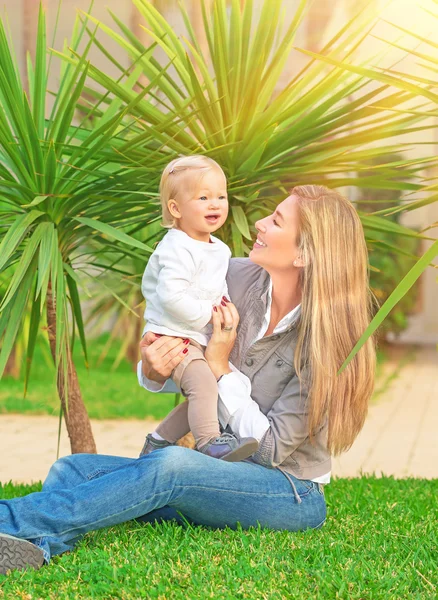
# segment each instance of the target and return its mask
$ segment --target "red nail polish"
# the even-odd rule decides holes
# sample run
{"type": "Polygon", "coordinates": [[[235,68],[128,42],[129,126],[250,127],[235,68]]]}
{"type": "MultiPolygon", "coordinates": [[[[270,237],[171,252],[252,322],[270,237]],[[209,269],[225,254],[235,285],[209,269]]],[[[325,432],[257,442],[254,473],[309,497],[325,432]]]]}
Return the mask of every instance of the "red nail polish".
{"type": "Polygon", "coordinates": [[[184,345],[185,343],[186,345],[190,343],[190,340],[189,339],[185,339],[184,341],[184,345]]]}
{"type": "Polygon", "coordinates": [[[226,303],[223,301],[221,301],[221,305],[224,306],[226,306],[226,303]]]}
{"type": "Polygon", "coordinates": [[[225,298],[224,297],[224,301],[227,303],[231,302],[230,301],[229,299],[225,298]]]}
{"type": "Polygon", "coordinates": [[[217,307],[215,306],[213,306],[213,309],[216,313],[217,311],[217,307]]]}
{"type": "Polygon", "coordinates": [[[222,300],[227,301],[227,299],[224,295],[222,298],[222,300]]]}
{"type": "Polygon", "coordinates": [[[188,349],[186,347],[183,351],[183,354],[187,354],[188,353],[188,349]]]}

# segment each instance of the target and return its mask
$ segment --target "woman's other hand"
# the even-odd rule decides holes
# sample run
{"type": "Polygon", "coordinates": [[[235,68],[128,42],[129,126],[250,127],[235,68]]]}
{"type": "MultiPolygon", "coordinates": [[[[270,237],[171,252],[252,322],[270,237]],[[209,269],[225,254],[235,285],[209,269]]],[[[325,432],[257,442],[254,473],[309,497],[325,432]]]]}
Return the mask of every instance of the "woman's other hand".
{"type": "Polygon", "coordinates": [[[172,372],[183,359],[187,351],[188,340],[184,340],[180,338],[167,336],[162,336],[148,331],[140,341],[140,349],[142,364],[142,371],[145,377],[155,382],[163,384],[170,376],[172,372]]]}
{"type": "Polygon", "coordinates": [[[239,320],[239,316],[236,307],[232,303],[224,299],[220,306],[214,307],[212,320],[213,324],[213,333],[205,352],[205,357],[213,373],[217,379],[224,374],[232,372],[228,363],[230,354],[235,342],[239,320]]]}

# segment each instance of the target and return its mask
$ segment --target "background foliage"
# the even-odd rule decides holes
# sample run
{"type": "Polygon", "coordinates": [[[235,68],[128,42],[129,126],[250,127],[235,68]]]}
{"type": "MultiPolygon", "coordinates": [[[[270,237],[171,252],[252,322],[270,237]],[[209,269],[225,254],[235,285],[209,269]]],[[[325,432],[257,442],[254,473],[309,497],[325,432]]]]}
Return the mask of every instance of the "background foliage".
{"type": "MultiPolygon", "coordinates": [[[[214,0],[212,12],[200,1],[206,45],[200,43],[184,4],[179,5],[187,34],[178,36],[160,12],[148,0],[133,0],[148,25],[144,28],[150,42],[143,42],[112,12],[113,28],[98,22],[93,16],[81,13],[63,50],[50,51],[42,11],[39,20],[35,63],[28,59],[27,74],[31,90],[25,91],[10,41],[3,26],[0,30],[0,272],[3,284],[0,311],[0,374],[3,370],[20,332],[25,332],[27,382],[38,332],[56,332],[53,350],[58,380],[78,391],[78,382],[69,370],[70,350],[77,336],[87,361],[86,330],[83,313],[85,300],[90,323],[111,322],[110,341],[117,342],[116,365],[128,353],[135,364],[134,347],[139,334],[141,309],[138,283],[149,253],[164,232],[159,226],[158,181],[163,166],[177,154],[205,153],[223,165],[229,179],[230,217],[219,234],[232,248],[236,256],[247,253],[254,235],[254,222],[274,208],[292,185],[310,182],[359,191],[358,207],[371,253],[373,285],[384,306],[354,352],[386,317],[436,255],[437,243],[420,259],[415,260],[419,240],[428,238],[427,232],[417,233],[399,223],[400,214],[437,201],[435,182],[422,180],[424,170],[434,159],[408,159],[396,154],[405,148],[397,136],[430,129],[428,118],[436,111],[435,81],[378,68],[383,53],[358,59],[358,52],[379,15],[369,7],[353,18],[317,54],[296,47],[296,36],[307,7],[307,0],[299,0],[294,13],[283,15],[280,0],[264,1],[259,20],[254,19],[254,2],[214,0]],[[307,64],[284,83],[284,67],[296,51],[308,56],[307,64]],[[119,74],[113,77],[88,59],[91,46],[98,50],[119,74]],[[55,63],[60,67],[59,89],[47,91],[48,73],[55,63]],[[400,196],[427,189],[428,197],[400,203],[400,196]],[[108,52],[105,40],[116,41],[120,53],[108,52]],[[49,95],[55,98],[52,111],[47,110],[49,95]]],[[[397,329],[403,326],[403,304],[386,324],[397,329]]],[[[420,57],[436,73],[437,61],[423,52],[420,57]]]]}

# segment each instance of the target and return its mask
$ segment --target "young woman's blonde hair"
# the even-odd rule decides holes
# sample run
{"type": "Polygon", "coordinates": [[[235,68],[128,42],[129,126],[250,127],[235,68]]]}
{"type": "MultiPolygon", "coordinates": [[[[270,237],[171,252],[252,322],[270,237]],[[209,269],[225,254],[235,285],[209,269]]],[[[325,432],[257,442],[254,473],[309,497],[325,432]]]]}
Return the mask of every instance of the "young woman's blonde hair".
{"type": "Polygon", "coordinates": [[[373,391],[376,356],[374,339],[370,338],[339,376],[337,372],[370,322],[373,308],[373,300],[368,281],[368,255],[362,225],[354,206],[337,192],[319,185],[305,185],[293,188],[290,193],[298,198],[297,204],[300,223],[297,243],[304,266],[300,273],[302,294],[301,319],[295,356],[295,367],[298,375],[309,387],[309,430],[311,437],[323,424],[328,416],[328,449],[335,455],[349,449],[363,426],[367,414],[368,402],[373,391]]]}
{"type": "Polygon", "coordinates": [[[173,160],[166,166],[162,174],[159,188],[162,211],[162,227],[171,228],[175,226],[175,220],[168,208],[168,204],[170,199],[180,200],[182,194],[194,188],[206,173],[212,169],[217,169],[225,175],[222,169],[218,163],[209,157],[201,155],[191,155],[179,157],[173,160]]]}

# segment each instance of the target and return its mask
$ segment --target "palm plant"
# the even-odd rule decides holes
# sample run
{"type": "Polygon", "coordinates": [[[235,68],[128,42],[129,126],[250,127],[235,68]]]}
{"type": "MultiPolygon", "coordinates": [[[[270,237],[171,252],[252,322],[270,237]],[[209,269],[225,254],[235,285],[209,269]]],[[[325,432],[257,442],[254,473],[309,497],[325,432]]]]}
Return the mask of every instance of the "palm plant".
{"type": "MultiPolygon", "coordinates": [[[[4,374],[18,379],[20,373],[22,361],[22,344],[19,342],[14,345],[4,369],[4,374]]],[[[0,277],[0,303],[3,298],[6,292],[11,275],[8,273],[2,273],[0,277]]]]}
{"type": "MultiPolygon", "coordinates": [[[[143,77],[153,81],[163,68],[154,57],[155,47],[163,50],[173,67],[159,79],[154,107],[149,103],[138,104],[131,112],[139,124],[159,125],[163,143],[175,153],[202,152],[218,160],[228,174],[231,217],[220,235],[232,244],[236,256],[249,250],[245,241],[251,238],[251,228],[256,219],[272,210],[289,185],[311,181],[337,187],[348,185],[416,190],[420,188],[420,183],[398,180],[399,171],[391,164],[381,164],[372,177],[363,177],[367,160],[395,150],[395,145],[372,146],[373,142],[428,127],[420,124],[424,114],[400,114],[393,111],[416,98],[415,92],[409,89],[393,90],[386,83],[369,89],[369,77],[343,69],[365,37],[375,15],[367,11],[352,19],[324,48],[322,54],[338,64],[330,68],[314,57],[301,71],[280,87],[280,76],[293,50],[295,36],[306,9],[306,0],[300,1],[286,32],[282,36],[281,0],[265,0],[256,29],[252,31],[253,1],[232,0],[229,19],[225,0],[215,0],[211,15],[204,1],[200,2],[208,51],[204,53],[184,5],[179,4],[187,31],[187,38],[180,39],[161,14],[146,0],[132,0],[148,23],[146,32],[153,43],[147,48],[114,13],[110,13],[120,33],[87,16],[101,31],[110,36],[140,69],[143,77]]],[[[113,96],[128,103],[142,86],[141,80],[127,82],[113,79],[91,64],[89,75],[113,96]]],[[[129,151],[129,160],[144,165],[145,155],[141,142],[127,142],[125,152],[129,151]]],[[[423,167],[423,163],[404,161],[405,172],[412,177],[423,167]]],[[[103,44],[94,38],[96,45],[123,75],[123,68],[106,50],[103,44]]],[[[385,221],[377,218],[366,221],[368,230],[385,227],[385,221]]],[[[366,69],[371,57],[359,67],[366,69]]],[[[410,235],[409,231],[399,228],[398,232],[410,235]]]]}
{"type": "MultiPolygon", "coordinates": [[[[26,387],[28,382],[33,353],[43,313],[46,313],[48,338],[57,373],[57,385],[73,452],[95,452],[95,445],[87,413],[82,398],[71,350],[76,328],[87,361],[87,353],[84,326],[78,287],[79,282],[78,271],[87,272],[87,264],[93,263],[99,269],[99,255],[96,244],[105,250],[110,246],[119,255],[126,254],[147,256],[151,248],[117,228],[136,228],[147,216],[152,204],[142,201],[142,194],[154,185],[161,158],[158,152],[150,153],[150,166],[131,172],[115,163],[116,154],[109,145],[123,144],[125,109],[119,104],[110,106],[105,115],[98,115],[95,128],[91,130],[72,125],[75,111],[87,78],[87,47],[76,67],[63,62],[61,69],[60,84],[50,115],[46,118],[47,82],[51,61],[47,62],[46,32],[44,11],[40,8],[35,65],[28,59],[27,72],[31,92],[24,92],[16,61],[2,21],[0,25],[0,228],[2,240],[0,246],[0,274],[15,266],[0,306],[0,377],[4,370],[18,333],[23,327],[30,312],[26,358],[26,387]],[[86,245],[91,237],[94,245],[86,245]]],[[[84,32],[78,25],[73,32],[71,52],[76,50],[84,32]]],[[[141,101],[147,90],[132,103],[141,101]]]]}
{"type": "MultiPolygon", "coordinates": [[[[79,290],[84,275],[99,280],[95,275],[106,269],[134,276],[150,251],[143,225],[157,220],[160,210],[156,198],[158,175],[164,163],[177,154],[202,152],[221,162],[229,178],[231,217],[221,233],[237,255],[245,254],[255,220],[273,209],[290,185],[308,182],[416,191],[422,187],[416,177],[426,161],[403,161],[404,179],[400,182],[400,161],[383,162],[369,175],[367,162],[401,147],[392,142],[393,135],[426,129],[424,101],[436,100],[432,84],[373,69],[371,58],[357,66],[353,61],[354,52],[366,35],[374,15],[365,12],[350,21],[310,62],[279,89],[280,76],[292,51],[294,39],[307,4],[301,0],[286,32],[281,35],[281,0],[265,0],[257,27],[252,31],[253,1],[232,0],[229,20],[225,0],[215,0],[211,15],[203,0],[201,6],[208,51],[204,53],[183,4],[181,9],[189,37],[182,41],[148,0],[133,0],[148,23],[147,33],[154,42],[146,48],[114,14],[113,18],[122,35],[98,23],[98,28],[112,37],[128,55],[133,67],[125,70],[90,30],[91,16],[76,24],[70,46],[63,49],[60,84],[50,115],[46,119],[47,81],[52,58],[47,65],[44,13],[40,11],[35,64],[28,60],[29,95],[24,93],[17,66],[3,26],[0,22],[0,232],[0,273],[15,266],[0,307],[0,376],[28,313],[29,317],[26,386],[42,314],[46,312],[48,338],[57,371],[57,384],[74,452],[93,452],[95,447],[70,350],[77,329],[86,360],[86,341],[79,290]],[[94,43],[121,72],[116,80],[87,61],[87,52],[94,43]],[[170,62],[165,68],[153,56],[160,47],[170,62]],[[84,52],[77,51],[85,30],[91,38],[84,52]],[[78,106],[84,113],[84,125],[73,125],[78,106]],[[107,91],[99,93],[87,83],[90,77],[107,91]],[[373,142],[387,138],[387,145],[374,147],[373,142]],[[381,83],[371,89],[366,86],[370,79],[381,83]],[[125,257],[133,259],[126,270],[125,257]]],[[[410,237],[419,235],[378,213],[361,215],[370,246],[376,243],[376,232],[391,232],[410,237]]],[[[436,243],[419,261],[381,310],[373,327],[432,259],[436,243]]],[[[409,204],[409,210],[420,206],[424,201],[409,204]]]]}
{"type": "Polygon", "coordinates": [[[85,322],[85,326],[90,337],[95,337],[104,332],[110,325],[110,333],[99,357],[97,365],[104,360],[112,346],[116,343],[118,350],[111,368],[116,369],[125,357],[131,365],[135,372],[139,358],[139,342],[143,325],[143,314],[142,305],[144,300],[141,291],[141,278],[139,274],[144,267],[144,263],[139,259],[128,257],[119,263],[117,272],[109,271],[100,275],[104,280],[100,282],[98,289],[93,295],[93,301],[85,322]]]}
{"type": "MultiPolygon", "coordinates": [[[[28,342],[28,335],[31,311],[29,309],[23,319],[23,326],[18,333],[14,344],[10,353],[4,369],[4,376],[9,376],[18,380],[29,367],[26,363],[26,350],[28,342]]],[[[51,363],[50,351],[47,339],[45,339],[42,331],[40,331],[34,345],[38,345],[46,364],[50,369],[51,363]]],[[[10,281],[13,275],[14,269],[12,265],[7,271],[0,273],[0,304],[6,293],[10,281]]],[[[43,323],[42,329],[45,329],[45,323],[43,323]]],[[[27,391],[25,388],[24,397],[27,391]]]]}
{"type": "MultiPolygon", "coordinates": [[[[114,342],[118,347],[118,351],[112,367],[116,368],[125,357],[129,362],[135,372],[139,358],[139,341],[143,327],[143,308],[144,300],[141,290],[141,275],[144,271],[145,263],[142,257],[129,256],[123,255],[118,256],[111,250],[102,260],[107,261],[107,268],[103,268],[99,276],[99,282],[92,296],[92,306],[88,313],[85,325],[91,337],[102,332],[111,322],[111,332],[99,358],[99,362],[103,361],[114,342]],[[117,270],[112,266],[117,264],[117,270]]],[[[133,235],[137,239],[141,239],[151,244],[167,231],[160,226],[160,220],[155,219],[133,235]]]]}
{"type": "MultiPolygon", "coordinates": [[[[428,115],[427,102],[436,98],[431,82],[423,84],[416,79],[373,67],[381,55],[370,57],[358,65],[354,54],[371,29],[376,13],[367,9],[350,20],[318,54],[301,50],[310,57],[307,65],[280,87],[280,75],[294,48],[294,39],[306,9],[307,0],[300,0],[286,32],[282,35],[281,0],[265,0],[257,26],[252,30],[254,1],[232,0],[229,13],[226,0],[214,0],[211,13],[204,0],[200,2],[208,52],[203,50],[184,5],[179,4],[188,35],[181,40],[157,9],[147,0],[132,0],[149,25],[145,31],[154,43],[146,47],[115,14],[111,15],[119,32],[99,22],[91,16],[85,17],[117,43],[139,67],[143,78],[154,80],[163,68],[154,56],[155,47],[160,48],[171,62],[173,71],[166,72],[158,81],[154,107],[149,103],[137,104],[130,113],[139,125],[157,127],[163,135],[158,139],[175,153],[203,152],[218,160],[228,174],[231,217],[220,235],[233,246],[236,256],[248,251],[246,240],[250,239],[255,220],[270,211],[291,185],[310,181],[336,187],[351,186],[416,192],[423,188],[417,174],[431,161],[423,160],[383,161],[378,159],[402,148],[401,143],[394,143],[394,136],[432,128],[424,120],[428,115]],[[377,162],[372,174],[367,172],[370,159],[377,162]],[[406,176],[400,181],[400,166],[406,176]]],[[[360,212],[370,250],[395,247],[381,239],[381,233],[407,238],[430,239],[386,218],[386,209],[372,214],[360,212]]],[[[416,264],[383,306],[349,358],[353,356],[432,260],[436,250],[435,244],[416,264]]],[[[112,97],[129,103],[143,86],[141,80],[126,82],[114,80],[92,64],[89,71],[91,77],[106,88],[112,97]]],[[[127,140],[124,154],[129,150],[129,160],[144,165],[145,153],[139,129],[137,142],[127,140]]],[[[401,206],[397,204],[392,210],[411,210],[437,199],[434,195],[428,199],[401,206]]],[[[124,74],[120,65],[90,33],[99,49],[124,74]]],[[[99,103],[108,98],[95,94],[99,103]]]]}
{"type": "MultiPolygon", "coordinates": [[[[370,263],[372,267],[370,274],[370,287],[379,305],[383,304],[412,265],[418,258],[421,240],[414,237],[400,237],[396,232],[374,231],[372,246],[373,251],[370,255],[370,263]]],[[[414,286],[400,300],[379,328],[378,339],[383,341],[389,332],[397,334],[406,329],[408,322],[408,316],[413,310],[418,297],[418,286],[414,286]]],[[[397,190],[388,189],[384,190],[362,188],[358,193],[356,200],[356,206],[363,213],[373,213],[376,209],[375,200],[379,200],[379,212],[384,211],[385,207],[391,210],[405,202],[405,197],[397,190]]],[[[375,165],[381,162],[403,165],[403,154],[395,153],[369,162],[369,174],[372,175],[375,165]]],[[[389,222],[400,223],[401,212],[385,215],[389,222]]],[[[401,172],[401,180],[406,180],[406,175],[401,172]]]]}

